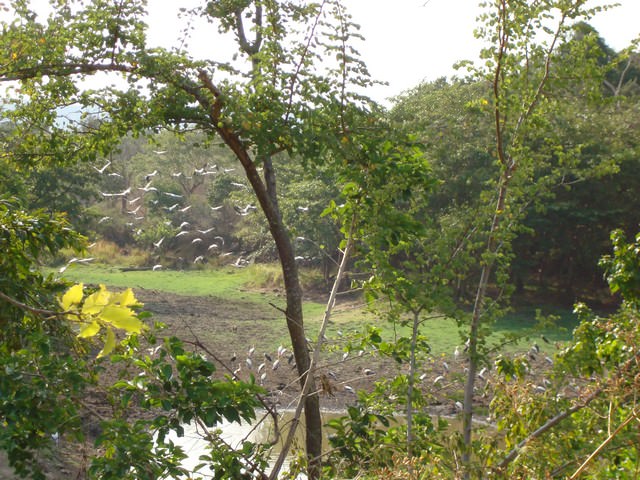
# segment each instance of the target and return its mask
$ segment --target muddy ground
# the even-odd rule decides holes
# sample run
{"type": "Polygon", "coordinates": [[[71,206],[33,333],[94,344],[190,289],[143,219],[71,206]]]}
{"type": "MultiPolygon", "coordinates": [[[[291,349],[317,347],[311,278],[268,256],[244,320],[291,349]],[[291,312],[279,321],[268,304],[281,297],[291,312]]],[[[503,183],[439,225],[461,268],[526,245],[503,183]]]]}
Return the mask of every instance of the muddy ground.
{"type": "MultiPolygon", "coordinates": [[[[159,321],[167,325],[161,335],[176,335],[215,362],[220,376],[235,374],[238,378],[246,380],[252,375],[268,390],[264,400],[277,405],[279,409],[294,408],[300,392],[296,367],[289,359],[291,350],[282,311],[267,302],[261,303],[206,297],[183,296],[136,288],[136,295],[144,304],[144,309],[152,313],[151,321],[159,321]],[[278,355],[278,347],[284,347],[285,352],[278,355]]],[[[387,358],[383,358],[371,350],[354,350],[346,354],[343,348],[344,340],[340,338],[328,339],[322,352],[316,381],[323,409],[340,411],[356,401],[355,389],[370,390],[375,381],[392,378],[407,367],[387,358]]],[[[456,401],[461,400],[466,363],[462,354],[456,360],[453,356],[430,358],[421,363],[419,387],[431,395],[431,412],[450,416],[456,414],[456,401]]],[[[80,466],[59,465],[54,460],[48,479],[84,478],[75,476],[80,466]]],[[[478,381],[476,402],[487,405],[491,388],[491,372],[487,372],[478,381]]],[[[9,480],[13,479],[6,467],[6,462],[0,455],[0,478],[9,480]]],[[[62,457],[69,453],[78,454],[74,447],[61,444],[62,457]]],[[[96,409],[100,408],[100,399],[87,399],[96,409]]],[[[336,305],[337,309],[349,307],[348,303],[336,305]]]]}

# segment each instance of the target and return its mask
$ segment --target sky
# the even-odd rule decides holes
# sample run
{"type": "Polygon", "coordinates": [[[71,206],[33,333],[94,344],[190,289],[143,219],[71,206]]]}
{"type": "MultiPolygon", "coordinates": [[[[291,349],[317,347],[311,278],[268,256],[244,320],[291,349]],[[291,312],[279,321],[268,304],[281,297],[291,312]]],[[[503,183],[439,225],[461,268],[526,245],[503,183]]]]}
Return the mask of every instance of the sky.
{"type": "MultiPolygon", "coordinates": [[[[365,94],[384,104],[389,105],[388,99],[425,81],[431,81],[443,76],[450,77],[456,73],[453,66],[456,61],[477,59],[481,44],[473,36],[477,16],[480,12],[479,0],[343,0],[354,22],[361,26],[360,33],[367,39],[356,46],[366,64],[373,79],[389,83],[369,88],[365,94]]],[[[610,46],[617,50],[627,47],[634,38],[640,37],[640,0],[618,0],[620,6],[599,14],[590,22],[610,46]]],[[[170,48],[177,45],[184,23],[178,18],[177,9],[201,4],[202,0],[148,0],[150,15],[148,19],[150,44],[170,48]]],[[[203,36],[194,38],[190,45],[199,57],[218,58],[219,51],[233,51],[233,43],[228,39],[221,39],[209,28],[203,29],[203,36]]],[[[31,0],[34,7],[45,15],[47,0],[31,0]]],[[[600,5],[604,0],[590,0],[589,5],[600,5]]]]}
{"type": "MultiPolygon", "coordinates": [[[[387,81],[390,85],[378,87],[369,95],[380,101],[413,87],[424,80],[431,81],[443,76],[451,76],[455,74],[453,63],[465,59],[476,60],[481,46],[472,34],[477,25],[475,20],[480,11],[478,0],[365,0],[345,0],[354,20],[361,25],[361,32],[367,40],[360,50],[372,76],[377,79],[387,81]]],[[[602,12],[590,22],[610,46],[617,50],[627,47],[634,38],[640,36],[640,0],[620,0],[621,6],[606,12],[602,12]]],[[[594,6],[603,2],[591,2],[594,6]]]]}
{"type": "MultiPolygon", "coordinates": [[[[450,77],[456,73],[453,66],[456,61],[467,59],[472,60],[477,59],[481,46],[473,35],[476,25],[476,18],[480,11],[477,0],[343,0],[355,23],[361,25],[360,33],[367,39],[356,47],[368,67],[371,77],[389,84],[372,87],[366,93],[377,101],[389,105],[388,99],[425,81],[431,81],[443,76],[450,77]]],[[[617,50],[624,48],[635,38],[640,36],[640,0],[619,0],[620,6],[600,14],[590,22],[600,33],[611,47],[617,50]]],[[[167,0],[150,0],[150,40],[168,48],[179,24],[175,14],[175,4],[182,6],[192,4],[198,0],[184,0],[174,3],[167,0]]],[[[192,46],[197,49],[205,48],[210,55],[212,50],[226,47],[209,38],[193,40],[192,46]]],[[[601,5],[603,0],[591,0],[590,5],[601,5]]]]}

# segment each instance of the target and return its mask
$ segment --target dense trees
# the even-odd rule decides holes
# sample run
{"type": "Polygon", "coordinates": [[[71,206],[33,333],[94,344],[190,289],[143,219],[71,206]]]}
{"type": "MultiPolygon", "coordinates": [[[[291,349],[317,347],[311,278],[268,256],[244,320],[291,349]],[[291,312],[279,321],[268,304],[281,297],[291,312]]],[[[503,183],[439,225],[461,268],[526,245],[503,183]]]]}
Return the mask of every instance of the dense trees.
{"type": "MultiPolygon", "coordinates": [[[[610,404],[607,444],[624,451],[627,439],[622,433],[635,414],[632,406],[635,352],[623,342],[635,342],[637,246],[614,234],[614,256],[604,261],[611,286],[625,297],[620,313],[604,319],[580,306],[583,323],[554,364],[555,374],[544,386],[526,383],[527,358],[492,357],[485,337],[493,321],[505,311],[512,288],[558,288],[571,295],[595,282],[594,260],[602,255],[607,231],[617,226],[633,232],[639,219],[634,203],[637,156],[637,53],[612,51],[586,23],[570,24],[595,13],[579,1],[530,5],[491,1],[479,32],[489,41],[481,66],[471,67],[469,78],[424,84],[398,98],[392,111],[385,112],[352,90],[371,84],[352,44],[358,33],[339,1],[303,4],[286,1],[210,1],[182,14],[211,23],[237,43],[237,59],[194,60],[185,50],[150,49],[145,41],[144,1],[52,3],[52,13],[44,20],[20,0],[12,3],[13,20],[3,25],[0,80],[10,85],[4,115],[1,187],[37,212],[27,213],[13,200],[1,204],[4,257],[0,282],[3,363],[7,376],[0,391],[11,393],[0,414],[6,423],[0,441],[18,471],[38,475],[31,451],[47,446],[53,433],[83,434],[81,395],[99,385],[100,362],[74,334],[73,314],[84,320],[81,338],[102,335],[101,358],[116,348],[116,326],[128,332],[112,359],[124,375],[137,375],[137,381],[118,380],[106,390],[116,414],[104,419],[98,444],[111,454],[95,457],[88,472],[96,478],[149,478],[185,474],[179,465],[182,452],[163,437],[192,419],[210,428],[220,419],[252,418],[258,387],[240,382],[210,380],[216,367],[201,356],[188,353],[178,339],[168,339],[150,355],[140,354],[140,342],[156,342],[131,310],[125,316],[95,312],[96,298],[135,308],[134,298],[112,297],[102,288],[85,296],[77,285],[57,304],[63,285],[37,273],[37,264],[64,248],[82,249],[82,240],[55,211],[67,211],[81,232],[151,249],[152,259],[176,266],[216,258],[210,252],[233,244],[253,259],[279,259],[287,297],[283,314],[294,351],[305,414],[307,471],[310,478],[320,477],[322,450],[319,403],[303,320],[299,264],[322,264],[327,281],[344,237],[356,245],[358,268],[367,273],[368,298],[386,298],[379,316],[410,327],[410,334],[387,344],[373,334],[365,340],[409,369],[348,410],[349,419],[332,422],[338,432],[328,471],[341,464],[354,473],[363,459],[379,470],[393,465],[399,457],[372,453],[377,442],[389,443],[407,459],[411,474],[484,476],[489,467],[506,476],[542,476],[550,470],[535,458],[552,458],[555,470],[568,468],[573,453],[594,451],[593,442],[570,433],[557,435],[541,446],[535,441],[565,419],[596,436],[603,425],[584,414],[587,405],[601,413],[610,404]],[[446,315],[459,321],[466,365],[462,436],[442,443],[442,429],[423,413],[428,395],[417,386],[418,364],[430,348],[420,331],[422,323],[446,315]],[[491,408],[506,442],[506,453],[495,441],[472,442],[475,384],[481,367],[494,364],[500,374],[491,408]],[[205,232],[215,221],[221,243],[200,245],[183,235],[183,224],[205,232]],[[374,426],[397,406],[407,412],[407,425],[382,431],[374,426]],[[98,75],[114,84],[93,90],[83,82],[98,75]],[[148,410],[148,416],[126,423],[127,410],[148,410]],[[43,415],[55,414],[61,421],[47,425],[43,415]],[[78,106],[78,114],[62,115],[70,105],[78,106]],[[382,412],[375,395],[389,403],[382,412]],[[32,398],[40,399],[35,413],[32,398]]],[[[208,461],[241,478],[252,470],[265,477],[261,450],[252,445],[233,453],[219,442],[208,461]]],[[[630,449],[621,461],[599,448],[602,475],[629,467],[630,449]]]]}

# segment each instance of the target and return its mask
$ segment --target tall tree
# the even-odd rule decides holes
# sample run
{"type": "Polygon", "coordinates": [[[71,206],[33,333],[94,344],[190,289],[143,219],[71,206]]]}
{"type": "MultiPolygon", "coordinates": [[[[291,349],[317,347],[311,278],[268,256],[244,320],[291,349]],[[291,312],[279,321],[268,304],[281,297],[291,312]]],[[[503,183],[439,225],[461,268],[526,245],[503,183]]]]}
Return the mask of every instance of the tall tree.
{"type": "Polygon", "coordinates": [[[130,132],[137,134],[164,127],[199,129],[209,136],[219,136],[242,166],[268,223],[281,262],[286,293],[285,315],[304,395],[309,478],[318,478],[321,452],[321,423],[318,398],[313,384],[302,313],[302,295],[292,240],[280,212],[276,174],[271,158],[284,154],[310,162],[321,161],[329,150],[340,147],[342,140],[349,137],[350,111],[364,109],[365,103],[351,92],[353,85],[367,86],[367,72],[350,43],[359,36],[339,0],[305,4],[286,0],[209,1],[186,13],[194,22],[202,19],[237,40],[239,62],[233,65],[222,59],[195,60],[179,47],[170,51],[146,46],[144,0],[124,0],[117,2],[51,2],[52,12],[44,22],[22,1],[12,2],[13,20],[3,26],[0,80],[15,83],[12,110],[3,112],[14,120],[21,148],[38,158],[93,157],[112,148],[116,138],[130,132]],[[88,130],[82,121],[61,124],[58,120],[57,107],[76,103],[102,120],[98,125],[88,130]],[[128,84],[122,88],[111,86],[95,90],[83,89],[82,80],[103,71],[125,76],[128,84]]]}
{"type": "MultiPolygon", "coordinates": [[[[486,233],[485,247],[481,257],[481,269],[469,326],[468,369],[464,392],[463,413],[463,430],[465,477],[471,473],[471,452],[474,387],[479,364],[482,356],[482,327],[491,319],[494,302],[487,302],[489,283],[495,278],[500,281],[511,258],[510,246],[516,227],[522,219],[522,209],[536,194],[536,190],[556,183],[563,169],[572,164],[575,151],[570,147],[530,142],[553,108],[555,100],[548,87],[558,83],[566,66],[556,52],[559,45],[566,41],[572,32],[571,21],[592,16],[598,9],[587,9],[584,1],[548,1],[534,4],[498,0],[487,3],[488,10],[481,17],[483,24],[478,33],[490,45],[482,51],[484,66],[475,70],[476,75],[491,86],[491,103],[495,138],[494,153],[497,163],[493,212],[486,233]],[[545,179],[535,175],[539,171],[548,172],[545,179]]],[[[585,78],[594,78],[595,70],[580,71],[585,78]]],[[[590,69],[590,62],[584,62],[583,68],[590,69]]]]}

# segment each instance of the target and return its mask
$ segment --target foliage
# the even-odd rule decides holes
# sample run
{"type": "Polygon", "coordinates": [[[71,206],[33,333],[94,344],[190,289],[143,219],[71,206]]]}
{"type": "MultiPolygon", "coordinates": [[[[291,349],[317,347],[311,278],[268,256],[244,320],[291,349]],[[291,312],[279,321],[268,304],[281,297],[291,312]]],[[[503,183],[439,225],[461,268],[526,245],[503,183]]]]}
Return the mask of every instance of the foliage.
{"type": "Polygon", "coordinates": [[[592,478],[625,478],[638,470],[634,430],[627,427],[631,419],[635,418],[637,390],[638,327],[637,288],[621,279],[638,270],[637,242],[627,243],[619,232],[613,232],[614,255],[605,258],[602,263],[609,269],[608,279],[612,290],[619,289],[624,301],[618,312],[605,317],[595,314],[583,304],[577,304],[575,310],[580,319],[580,325],[575,329],[573,339],[555,358],[553,370],[548,378],[536,384],[527,365],[516,376],[506,376],[497,386],[496,395],[492,403],[492,413],[498,420],[498,427],[503,432],[507,449],[512,449],[502,462],[497,463],[503,475],[511,477],[575,474],[570,478],[575,478],[586,469],[592,478]],[[623,272],[619,278],[614,272],[623,272]]]}
{"type": "Polygon", "coordinates": [[[63,215],[50,215],[41,211],[30,213],[23,211],[15,200],[1,199],[0,204],[0,247],[4,253],[0,259],[0,363],[3,373],[0,379],[2,396],[0,400],[0,447],[7,452],[10,465],[21,475],[38,479],[43,477],[39,453],[48,451],[53,445],[52,435],[62,435],[66,432],[77,434],[79,425],[79,400],[92,380],[87,374],[84,360],[78,358],[75,337],[68,324],[58,315],[41,316],[65,285],[50,276],[44,276],[36,267],[50,255],[54,255],[62,248],[81,249],[83,238],[72,231],[63,215]]]}

